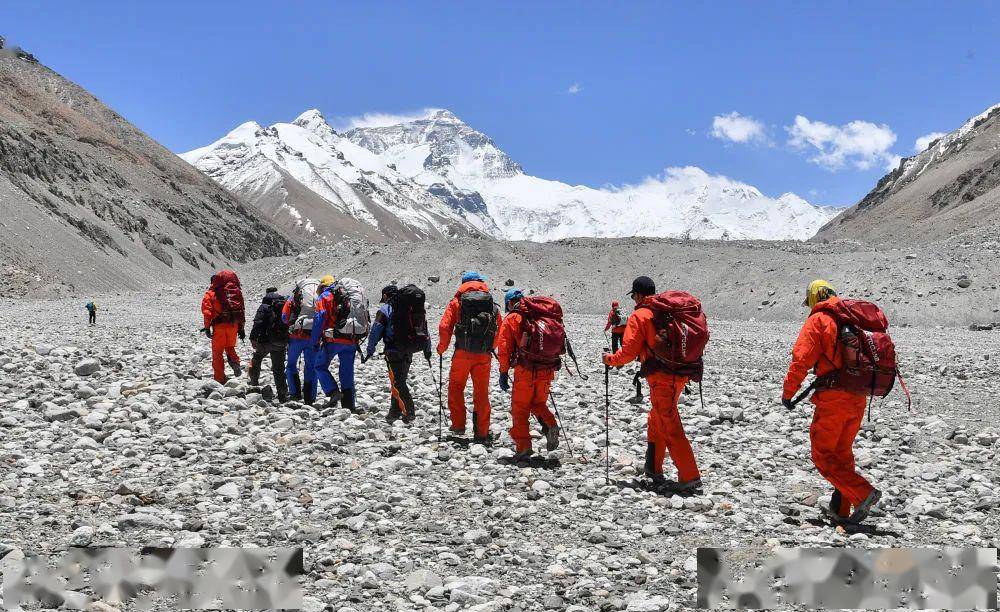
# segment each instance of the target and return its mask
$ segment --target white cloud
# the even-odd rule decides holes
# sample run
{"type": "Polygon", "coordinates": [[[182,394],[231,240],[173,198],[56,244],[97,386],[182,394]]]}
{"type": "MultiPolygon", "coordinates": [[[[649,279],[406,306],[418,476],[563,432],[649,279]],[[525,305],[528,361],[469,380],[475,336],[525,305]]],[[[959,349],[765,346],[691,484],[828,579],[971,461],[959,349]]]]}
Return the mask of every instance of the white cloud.
{"type": "Polygon", "coordinates": [[[420,111],[396,114],[388,113],[366,113],[360,116],[344,117],[337,117],[330,121],[331,126],[338,131],[344,131],[356,128],[384,127],[413,121],[429,117],[442,109],[426,108],[420,111]]]}
{"type": "Polygon", "coordinates": [[[916,139],[914,145],[914,152],[919,153],[927,149],[932,142],[946,135],[946,133],[938,132],[932,132],[916,139]]]}
{"type": "Polygon", "coordinates": [[[767,142],[766,126],[761,122],[751,117],[742,115],[734,111],[728,114],[713,117],[711,135],[716,138],[738,143],[767,142]]]}
{"type": "Polygon", "coordinates": [[[814,150],[811,161],[831,171],[839,170],[849,164],[861,170],[867,170],[879,165],[888,166],[897,158],[889,149],[896,143],[896,134],[886,125],[857,120],[839,126],[811,120],[798,114],[795,119],[794,124],[785,128],[789,134],[789,145],[800,150],[814,150]]]}
{"type": "Polygon", "coordinates": [[[575,82],[570,85],[566,91],[567,94],[573,95],[577,94],[583,91],[583,87],[579,83],[575,82]]]}

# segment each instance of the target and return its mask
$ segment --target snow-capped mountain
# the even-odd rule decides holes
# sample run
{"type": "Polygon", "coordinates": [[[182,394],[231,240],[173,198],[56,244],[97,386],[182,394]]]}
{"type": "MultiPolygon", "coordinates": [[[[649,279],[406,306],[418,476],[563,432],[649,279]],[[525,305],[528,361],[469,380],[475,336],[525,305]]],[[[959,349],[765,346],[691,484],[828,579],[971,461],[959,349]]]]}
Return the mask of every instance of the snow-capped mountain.
{"type": "Polygon", "coordinates": [[[420,228],[412,237],[481,232],[502,239],[547,241],[570,237],[621,237],[632,236],[741,239],[806,239],[834,215],[790,193],[771,199],[752,186],[691,167],[666,169],[662,176],[647,178],[639,184],[600,189],[572,185],[531,176],[484,134],[473,129],[448,110],[433,109],[420,116],[385,125],[357,127],[338,134],[317,111],[308,111],[290,124],[277,124],[266,129],[253,122],[244,124],[216,143],[182,156],[228,188],[250,199],[266,212],[304,230],[325,235],[351,235],[367,223],[368,233],[387,233],[391,216],[406,226],[420,228]],[[435,232],[431,227],[445,218],[454,224],[435,232]],[[316,218],[321,216],[328,218],[321,228],[316,218]]]}
{"type": "Polygon", "coordinates": [[[482,202],[463,194],[438,189],[436,193],[400,174],[381,157],[339,136],[317,110],[309,110],[290,123],[278,123],[266,128],[253,121],[242,124],[221,139],[207,146],[185,153],[181,157],[207,174],[229,190],[244,197],[281,225],[307,235],[335,238],[356,236],[413,239],[475,235],[495,235],[498,231],[482,202]]]}
{"type": "Polygon", "coordinates": [[[479,194],[501,231],[501,238],[544,241],[581,236],[601,237],[646,236],[661,237],[795,239],[807,239],[833,215],[790,193],[773,200],[754,187],[692,167],[667,169],[662,177],[645,179],[641,184],[605,189],[577,186],[530,176],[487,136],[471,128],[448,110],[430,110],[423,117],[394,125],[358,128],[347,131],[343,136],[383,158],[404,174],[419,183],[479,194]]]}

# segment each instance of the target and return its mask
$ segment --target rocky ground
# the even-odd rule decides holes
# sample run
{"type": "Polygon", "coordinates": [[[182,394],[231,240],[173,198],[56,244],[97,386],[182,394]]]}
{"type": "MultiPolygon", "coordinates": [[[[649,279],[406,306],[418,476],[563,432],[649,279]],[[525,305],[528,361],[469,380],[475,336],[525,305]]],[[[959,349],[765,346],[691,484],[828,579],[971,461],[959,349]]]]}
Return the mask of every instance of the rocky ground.
{"type": "MultiPolygon", "coordinates": [[[[605,482],[603,372],[596,359],[604,342],[599,317],[572,317],[568,325],[589,380],[561,375],[554,389],[569,441],[529,469],[510,465],[508,398],[495,389],[493,431],[501,436],[494,448],[437,441],[437,391],[424,363],[412,370],[420,417],[410,426],[386,424],[387,378],[379,360],[358,366],[359,402],[367,414],[269,403],[241,377],[222,387],[211,381],[208,342],[198,334],[198,293],[166,287],[159,294],[107,299],[97,327],[88,327],[80,301],[5,301],[0,311],[0,553],[10,561],[24,552],[55,553],[79,545],[305,547],[305,609],[366,610],[663,610],[694,606],[696,547],[939,546],[998,546],[998,380],[997,332],[907,327],[894,333],[915,403],[911,415],[897,392],[875,406],[857,445],[858,464],[887,494],[865,531],[849,534],[816,520],[829,491],[808,460],[809,406],[789,412],[778,403],[780,384],[797,324],[714,321],[702,409],[695,394],[683,397],[682,416],[704,474],[704,494],[670,498],[605,482]]],[[[611,376],[611,479],[634,479],[643,459],[646,408],[626,404],[631,376],[624,370],[611,376]]]]}

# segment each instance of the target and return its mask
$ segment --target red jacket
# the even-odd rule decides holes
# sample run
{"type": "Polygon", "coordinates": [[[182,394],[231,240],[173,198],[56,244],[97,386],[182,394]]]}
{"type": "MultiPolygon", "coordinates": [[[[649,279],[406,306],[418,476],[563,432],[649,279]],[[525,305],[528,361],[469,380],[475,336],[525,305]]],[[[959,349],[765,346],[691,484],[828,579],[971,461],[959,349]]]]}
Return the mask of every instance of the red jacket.
{"type": "Polygon", "coordinates": [[[606,325],[604,329],[606,331],[611,329],[612,333],[619,334],[624,334],[627,325],[612,326],[612,319],[614,315],[615,310],[613,307],[609,312],[607,319],[606,325]]]}
{"type": "MultiPolygon", "coordinates": [[[[437,354],[443,354],[450,346],[455,326],[458,322],[460,317],[460,296],[466,292],[475,291],[490,292],[487,284],[481,281],[469,281],[461,285],[455,295],[446,308],[439,325],[439,342],[437,348],[437,354]]],[[[499,329],[502,324],[502,315],[498,315],[498,332],[494,339],[494,349],[499,336],[499,329]]]]}
{"type": "Polygon", "coordinates": [[[652,357],[651,347],[655,339],[656,331],[653,322],[654,311],[649,308],[641,308],[637,307],[629,317],[626,323],[621,349],[609,357],[606,363],[613,367],[623,366],[637,359],[641,362],[652,357]]]}
{"type": "Polygon", "coordinates": [[[510,367],[519,343],[519,337],[521,332],[522,316],[519,312],[511,312],[503,320],[498,330],[496,346],[500,373],[507,373],[510,367]]]}
{"type": "Polygon", "coordinates": [[[810,369],[815,369],[816,376],[823,376],[840,368],[841,356],[838,347],[838,326],[833,317],[824,311],[829,305],[836,304],[841,298],[834,296],[813,307],[809,316],[803,326],[792,350],[792,360],[783,384],[783,399],[792,399],[799,389],[807,376],[810,369]]]}

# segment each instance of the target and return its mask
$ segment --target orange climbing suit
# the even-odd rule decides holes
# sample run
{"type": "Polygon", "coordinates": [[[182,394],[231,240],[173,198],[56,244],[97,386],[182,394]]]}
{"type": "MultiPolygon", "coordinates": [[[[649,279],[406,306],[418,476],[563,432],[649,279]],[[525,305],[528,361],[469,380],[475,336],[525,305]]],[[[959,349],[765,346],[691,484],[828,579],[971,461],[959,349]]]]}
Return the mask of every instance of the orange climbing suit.
{"type": "MultiPolygon", "coordinates": [[[[477,437],[485,438],[489,434],[491,411],[489,390],[492,361],[492,355],[475,353],[455,348],[449,373],[448,390],[448,406],[452,429],[462,429],[466,428],[466,419],[465,388],[470,377],[472,378],[474,432],[477,437]]],[[[437,348],[438,355],[442,355],[450,346],[455,327],[460,317],[460,297],[464,292],[475,291],[490,292],[486,283],[479,281],[470,281],[462,284],[446,308],[439,325],[439,342],[437,348]]]]}
{"type": "MultiPolygon", "coordinates": [[[[683,428],[678,409],[679,398],[689,378],[662,372],[651,372],[646,379],[650,389],[649,395],[652,406],[647,418],[647,442],[653,446],[653,468],[656,473],[662,473],[665,457],[668,451],[677,470],[679,482],[687,482],[701,477],[692,448],[683,428]]],[[[606,356],[604,364],[614,367],[623,366],[637,359],[641,362],[654,358],[651,349],[656,333],[653,321],[653,311],[648,308],[637,308],[628,318],[621,347],[616,353],[606,356]]]]}
{"type": "MultiPolygon", "coordinates": [[[[511,397],[511,410],[512,426],[509,431],[518,453],[532,448],[529,424],[529,416],[534,415],[548,427],[556,426],[556,420],[547,405],[551,385],[555,376],[555,370],[551,368],[534,368],[515,363],[511,397]]],[[[515,357],[521,331],[522,317],[520,313],[514,312],[505,317],[498,333],[497,350],[500,374],[508,373],[515,357]]]]}
{"type": "MultiPolygon", "coordinates": [[[[815,407],[810,432],[813,462],[819,472],[842,495],[841,507],[832,509],[845,517],[850,515],[852,506],[857,507],[873,490],[872,485],[856,471],[853,444],[862,424],[866,403],[866,397],[835,389],[816,390],[811,399],[815,407]]],[[[810,369],[814,369],[816,376],[820,377],[840,369],[841,357],[838,348],[838,328],[835,320],[828,314],[814,308],[802,328],[792,351],[792,360],[784,382],[783,399],[792,399],[800,388],[810,369]]],[[[839,301],[837,296],[829,298],[829,302],[839,301]]]]}

